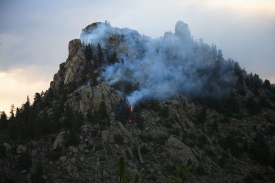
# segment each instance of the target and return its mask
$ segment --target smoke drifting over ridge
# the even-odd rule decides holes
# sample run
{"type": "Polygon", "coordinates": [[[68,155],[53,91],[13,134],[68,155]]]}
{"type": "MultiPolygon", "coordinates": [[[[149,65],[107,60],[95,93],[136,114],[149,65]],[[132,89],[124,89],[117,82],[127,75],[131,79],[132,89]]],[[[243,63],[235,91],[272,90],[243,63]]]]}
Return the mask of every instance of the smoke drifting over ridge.
{"type": "Polygon", "coordinates": [[[80,36],[81,41],[85,44],[91,43],[95,47],[100,42],[104,52],[106,64],[103,66],[105,70],[101,76],[107,83],[113,86],[124,85],[130,83],[132,89],[131,92],[125,92],[125,87],[117,87],[121,92],[125,94],[130,104],[134,105],[138,102],[144,99],[158,99],[162,100],[171,98],[178,94],[183,94],[189,97],[213,97],[220,98],[227,94],[234,83],[233,69],[235,62],[232,60],[225,61],[220,50],[217,51],[216,46],[203,43],[202,38],[198,41],[194,41],[189,30],[188,25],[179,20],[176,25],[174,34],[170,32],[166,32],[163,37],[156,39],[152,39],[146,36],[140,34],[136,31],[126,28],[121,29],[111,27],[109,23],[95,23],[85,28],[82,32],[80,36]],[[115,52],[120,62],[113,64],[108,64],[108,56],[115,52]]]}

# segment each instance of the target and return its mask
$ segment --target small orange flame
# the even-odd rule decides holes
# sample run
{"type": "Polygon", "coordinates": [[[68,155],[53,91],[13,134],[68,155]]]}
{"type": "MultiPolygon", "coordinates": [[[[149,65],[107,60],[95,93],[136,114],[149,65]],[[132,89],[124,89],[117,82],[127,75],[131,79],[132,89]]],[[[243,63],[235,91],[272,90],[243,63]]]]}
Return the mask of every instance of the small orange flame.
{"type": "Polygon", "coordinates": [[[134,107],[130,106],[130,112],[133,112],[133,108],[134,107]]]}

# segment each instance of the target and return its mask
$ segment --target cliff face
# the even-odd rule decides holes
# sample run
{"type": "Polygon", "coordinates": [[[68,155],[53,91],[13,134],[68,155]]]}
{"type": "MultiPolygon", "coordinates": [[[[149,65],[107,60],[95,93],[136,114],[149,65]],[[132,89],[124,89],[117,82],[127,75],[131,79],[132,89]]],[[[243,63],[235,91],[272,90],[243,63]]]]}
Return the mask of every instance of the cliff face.
{"type": "Polygon", "coordinates": [[[117,173],[119,156],[124,155],[126,162],[125,172],[132,180],[137,172],[140,176],[140,182],[171,182],[176,181],[201,182],[269,182],[274,181],[275,155],[275,89],[266,81],[261,81],[258,75],[249,75],[239,67],[237,62],[223,59],[221,51],[212,46],[192,40],[188,25],[180,21],[175,25],[175,33],[166,33],[163,38],[154,40],[138,34],[138,32],[127,28],[121,29],[111,27],[109,23],[94,23],[83,29],[80,39],[69,41],[67,61],[59,65],[59,71],[55,74],[48,91],[42,94],[37,94],[33,104],[26,102],[17,112],[16,117],[10,119],[8,127],[0,130],[0,181],[35,182],[119,182],[117,173]]]}
{"type": "Polygon", "coordinates": [[[109,114],[115,106],[119,104],[123,97],[119,93],[103,82],[94,87],[92,86],[92,82],[89,76],[91,73],[83,71],[88,67],[88,62],[92,63],[94,60],[87,61],[85,57],[84,51],[84,47],[79,39],[75,39],[69,42],[68,51],[69,49],[68,56],[66,62],[60,65],[60,69],[56,75],[55,73],[54,79],[51,83],[51,88],[56,91],[60,90],[63,86],[75,84],[74,91],[68,97],[67,103],[76,111],[81,111],[82,113],[86,113],[90,110],[99,108],[100,103],[104,102],[107,107],[109,114]]]}

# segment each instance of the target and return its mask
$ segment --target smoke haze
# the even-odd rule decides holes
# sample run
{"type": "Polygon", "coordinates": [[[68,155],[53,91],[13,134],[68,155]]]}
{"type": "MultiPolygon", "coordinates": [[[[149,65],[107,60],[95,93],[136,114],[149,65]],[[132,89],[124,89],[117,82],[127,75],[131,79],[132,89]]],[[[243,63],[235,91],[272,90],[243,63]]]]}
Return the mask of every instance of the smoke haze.
{"type": "MultiPolygon", "coordinates": [[[[228,93],[230,89],[230,85],[234,84],[234,79],[232,75],[232,68],[235,61],[225,61],[222,56],[222,52],[217,50],[215,45],[210,46],[202,42],[202,40],[194,41],[191,35],[187,24],[180,21],[176,24],[175,33],[166,32],[164,36],[160,38],[154,39],[141,35],[136,31],[126,28],[120,29],[111,27],[109,23],[98,23],[97,26],[92,26],[82,31],[80,38],[85,44],[91,43],[95,47],[96,43],[100,43],[105,51],[105,55],[109,55],[115,51],[120,62],[113,64],[107,64],[103,67],[106,71],[102,73],[102,78],[109,84],[114,86],[119,83],[131,83],[135,89],[129,93],[124,93],[132,106],[144,99],[157,99],[164,100],[173,97],[177,94],[181,93],[189,97],[221,97],[228,93]],[[117,44],[112,44],[109,38],[115,39],[117,44]]],[[[123,93],[123,88],[119,90],[123,93]]]]}

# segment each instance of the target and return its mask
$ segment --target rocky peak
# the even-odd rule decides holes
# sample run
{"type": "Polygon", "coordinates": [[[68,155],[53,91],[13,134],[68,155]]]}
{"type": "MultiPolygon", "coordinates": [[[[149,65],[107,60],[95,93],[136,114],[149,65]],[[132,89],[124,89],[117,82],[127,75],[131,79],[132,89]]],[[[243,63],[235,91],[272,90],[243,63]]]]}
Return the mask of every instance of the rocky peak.
{"type": "Polygon", "coordinates": [[[191,38],[191,34],[189,29],[188,24],[187,24],[182,21],[178,21],[175,26],[175,34],[178,35],[179,35],[187,39],[190,39],[191,38]]]}
{"type": "Polygon", "coordinates": [[[75,40],[71,40],[69,43],[68,48],[68,58],[72,58],[76,53],[78,49],[82,46],[81,41],[78,39],[73,39],[75,40]]]}

